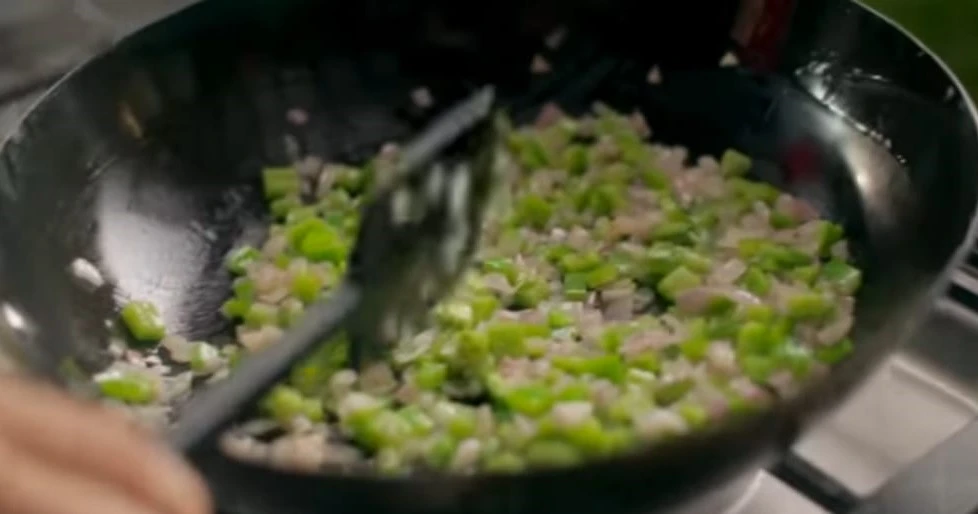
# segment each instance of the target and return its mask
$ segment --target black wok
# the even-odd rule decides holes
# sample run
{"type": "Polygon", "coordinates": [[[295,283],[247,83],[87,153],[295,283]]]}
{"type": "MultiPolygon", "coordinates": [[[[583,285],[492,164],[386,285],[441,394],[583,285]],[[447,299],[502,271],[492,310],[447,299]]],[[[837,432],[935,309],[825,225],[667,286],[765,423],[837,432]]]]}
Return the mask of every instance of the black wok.
{"type": "Polygon", "coordinates": [[[972,221],[978,199],[978,144],[973,107],[953,75],[913,39],[868,9],[843,0],[762,2],[511,2],[378,1],[210,0],[147,28],[74,72],[43,99],[0,153],[0,202],[6,233],[30,259],[14,259],[9,237],[0,273],[1,296],[28,321],[6,327],[29,344],[52,345],[67,338],[74,342],[83,368],[104,365],[105,326],[121,297],[153,300],[173,329],[191,337],[211,337],[228,328],[217,311],[230,285],[220,260],[239,240],[260,240],[266,219],[256,181],[261,165],[287,162],[285,134],[306,151],[329,159],[358,159],[384,142],[406,138],[427,120],[411,103],[410,90],[426,85],[442,107],[483,83],[492,83],[518,120],[529,120],[543,102],[554,100],[578,112],[599,99],[619,108],[641,108],[659,139],[715,155],[731,145],[756,156],[758,176],[812,200],[848,230],[866,283],[857,300],[854,356],[795,402],[703,436],[579,468],[509,477],[420,477],[405,479],[290,475],[232,462],[209,450],[193,455],[226,510],[237,513],[453,513],[636,512],[670,508],[703,495],[777,456],[822,412],[838,402],[914,328],[974,233],[972,221]],[[98,264],[112,284],[92,292],[77,285],[63,270],[78,255],[98,264]],[[530,75],[529,62],[553,27],[570,27],[563,46],[545,53],[554,70],[545,75],[530,75]],[[312,118],[301,130],[285,122],[286,109],[305,108],[312,118]],[[736,48],[745,67],[718,67],[722,54],[736,48]],[[660,66],[664,80],[656,86],[646,80],[652,65],[660,66]]]}

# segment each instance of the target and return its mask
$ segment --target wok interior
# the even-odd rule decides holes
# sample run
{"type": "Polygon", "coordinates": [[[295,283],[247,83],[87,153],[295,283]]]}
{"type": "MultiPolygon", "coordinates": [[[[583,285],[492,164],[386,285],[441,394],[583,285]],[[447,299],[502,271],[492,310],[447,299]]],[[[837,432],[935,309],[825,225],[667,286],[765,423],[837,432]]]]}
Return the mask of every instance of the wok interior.
{"type": "MultiPolygon", "coordinates": [[[[267,222],[257,176],[262,166],[288,163],[287,137],[305,152],[331,160],[360,160],[388,141],[403,140],[427,121],[426,114],[411,103],[411,90],[427,86],[441,109],[481,84],[495,83],[516,121],[528,122],[543,103],[553,100],[572,113],[580,113],[599,100],[621,110],[641,109],[658,140],[716,156],[729,146],[754,156],[758,176],[820,205],[828,217],[844,224],[866,281],[857,303],[856,356],[837,371],[831,391],[847,391],[921,313],[940,274],[965,238],[976,200],[976,144],[970,116],[955,88],[938,66],[895,30],[861,10],[849,12],[848,22],[828,30],[822,18],[841,13],[843,2],[827,2],[818,13],[798,13],[778,70],[763,73],[717,66],[720,56],[733,46],[726,35],[735,12],[692,2],[655,8],[623,2],[614,13],[581,2],[579,16],[566,15],[546,3],[502,3],[491,7],[449,6],[436,2],[368,2],[342,6],[311,2],[224,2],[217,0],[150,28],[65,81],[28,119],[18,135],[4,149],[0,178],[9,179],[19,198],[17,223],[54,262],[49,270],[68,289],[74,332],[89,366],[104,363],[105,321],[122,298],[148,299],[161,309],[168,327],[191,338],[212,338],[230,327],[218,312],[231,284],[221,262],[228,249],[242,242],[261,242],[267,222]],[[61,270],[78,255],[96,263],[114,287],[89,292],[72,283],[61,270]],[[836,65],[863,66],[859,74],[812,68],[820,49],[833,45],[836,65]],[[563,22],[570,28],[559,50],[546,49],[542,38],[563,22]],[[529,63],[537,52],[550,61],[553,73],[531,75],[529,63]],[[292,107],[308,111],[310,122],[301,128],[287,122],[285,112],[292,107]],[[662,66],[664,82],[649,85],[646,75],[654,64],[662,66]],[[876,51],[854,49],[874,34],[876,51]],[[664,20],[650,29],[633,20],[664,20]]],[[[713,450],[746,456],[754,446],[731,449],[713,450]]],[[[14,302],[22,292],[8,285],[4,294],[14,302]]],[[[630,470],[648,469],[648,461],[636,460],[630,470]]],[[[673,480],[685,477],[676,467],[673,480]]]]}

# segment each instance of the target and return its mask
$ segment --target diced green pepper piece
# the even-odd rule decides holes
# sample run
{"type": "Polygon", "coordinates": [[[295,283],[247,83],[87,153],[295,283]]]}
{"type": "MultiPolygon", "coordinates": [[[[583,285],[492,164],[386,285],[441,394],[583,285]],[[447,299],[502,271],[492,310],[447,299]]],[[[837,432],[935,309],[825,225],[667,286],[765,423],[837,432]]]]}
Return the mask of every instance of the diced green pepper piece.
{"type": "Polygon", "coordinates": [[[265,168],[262,172],[263,189],[266,199],[274,199],[292,195],[299,195],[301,188],[301,183],[299,173],[292,167],[273,167],[265,168]]]}
{"type": "Polygon", "coordinates": [[[499,273],[506,277],[510,283],[514,283],[518,278],[519,272],[512,260],[500,258],[498,259],[487,259],[482,264],[482,270],[486,273],[499,273]]]}
{"type": "Polygon", "coordinates": [[[545,280],[533,277],[523,280],[517,287],[514,294],[512,306],[519,309],[527,309],[534,308],[541,303],[550,297],[551,292],[549,283],[545,280]]]}
{"type": "Polygon", "coordinates": [[[649,277],[655,279],[664,276],[675,269],[682,264],[682,253],[674,245],[660,244],[656,244],[649,248],[642,261],[642,267],[649,277]]]}
{"type": "Polygon", "coordinates": [[[659,384],[654,393],[654,397],[657,404],[663,406],[668,406],[677,402],[685,396],[694,387],[694,383],[692,379],[680,379],[659,384]]]}
{"type": "Polygon", "coordinates": [[[277,325],[279,318],[278,308],[273,305],[257,302],[252,304],[247,312],[244,316],[244,321],[247,326],[254,328],[259,328],[268,325],[277,325]]]}
{"type": "Polygon", "coordinates": [[[679,293],[690,288],[701,286],[702,282],[701,277],[682,265],[672,271],[661,280],[659,282],[656,289],[666,298],[673,301],[679,293]]]}
{"type": "Polygon", "coordinates": [[[687,248],[680,247],[676,249],[676,253],[683,265],[692,271],[698,273],[706,273],[710,271],[713,265],[712,259],[695,251],[687,248]]]}
{"type": "Polygon", "coordinates": [[[797,219],[786,213],[785,213],[776,210],[771,212],[770,217],[770,225],[776,229],[784,229],[796,227],[799,223],[797,219]]]}
{"type": "Polygon", "coordinates": [[[566,328],[572,326],[574,323],[574,318],[566,311],[556,309],[548,312],[548,326],[554,330],[566,328]]]}
{"type": "Polygon", "coordinates": [[[473,311],[474,318],[476,323],[489,320],[498,309],[500,305],[499,299],[491,294],[481,294],[474,297],[470,300],[470,305],[473,311]]]}
{"type": "Polygon", "coordinates": [[[159,390],[157,384],[149,377],[136,373],[111,373],[95,379],[103,396],[129,404],[140,405],[150,404],[158,398],[159,390]]]}
{"type": "Polygon", "coordinates": [[[475,409],[464,405],[454,405],[450,415],[445,416],[443,420],[448,431],[452,436],[459,440],[473,436],[477,429],[477,417],[475,409]]]}
{"type": "Polygon", "coordinates": [[[821,274],[821,278],[826,281],[834,288],[838,291],[844,294],[853,294],[858,290],[861,285],[862,279],[862,274],[860,270],[840,260],[831,260],[822,267],[821,274]]]}
{"type": "Polygon", "coordinates": [[[550,411],[555,401],[554,394],[548,386],[542,385],[528,385],[515,388],[506,392],[502,399],[505,404],[515,412],[533,417],[540,416],[550,411]]]}
{"type": "Polygon", "coordinates": [[[424,458],[427,463],[436,469],[440,469],[446,467],[450,462],[457,449],[458,443],[456,439],[446,434],[438,434],[429,439],[426,446],[426,452],[424,458]]]}
{"type": "Polygon", "coordinates": [[[606,455],[612,448],[612,443],[607,436],[604,428],[598,419],[591,417],[580,423],[562,429],[561,434],[562,438],[568,441],[585,454],[590,455],[606,455]]]}
{"type": "Polygon", "coordinates": [[[813,354],[807,347],[791,342],[780,347],[774,356],[780,366],[787,369],[792,372],[793,376],[800,379],[806,378],[810,373],[812,366],[815,361],[813,354]]]}
{"type": "MultiPolygon", "coordinates": [[[[469,369],[476,369],[479,365],[484,364],[489,361],[490,355],[490,345],[489,338],[484,332],[473,330],[465,330],[457,334],[457,350],[459,360],[469,369]]],[[[532,354],[532,348],[528,348],[528,352],[532,354]]]]}
{"type": "Polygon", "coordinates": [[[254,281],[247,277],[239,277],[233,281],[232,288],[235,297],[242,300],[249,301],[255,297],[256,291],[254,281]]]}
{"type": "Polygon", "coordinates": [[[510,322],[497,322],[489,325],[486,329],[486,334],[493,353],[499,356],[526,356],[528,350],[526,340],[533,337],[547,337],[550,332],[548,327],[524,323],[510,322]]]}
{"type": "Polygon", "coordinates": [[[619,277],[618,268],[612,264],[603,264],[586,273],[586,278],[587,286],[592,289],[599,289],[615,282],[619,277]]]}
{"type": "Polygon", "coordinates": [[[525,469],[526,464],[522,458],[513,453],[507,452],[487,457],[484,466],[485,470],[491,473],[509,474],[513,474],[521,472],[525,469]]]}
{"type": "Polygon", "coordinates": [[[689,223],[682,221],[666,221],[653,228],[650,235],[653,240],[663,241],[661,240],[673,241],[682,243],[690,241],[690,235],[693,228],[689,223]]]}
{"type": "Polygon", "coordinates": [[[411,426],[414,435],[421,436],[431,433],[436,427],[435,421],[420,407],[416,405],[410,405],[404,407],[399,410],[398,414],[406,420],[411,426]]]}
{"type": "Polygon", "coordinates": [[[743,286],[755,295],[762,296],[766,295],[770,290],[772,286],[772,280],[770,276],[759,268],[751,266],[739,280],[743,286]]]}
{"type": "Polygon", "coordinates": [[[634,356],[628,358],[629,365],[641,369],[655,373],[661,372],[662,358],[655,350],[649,350],[634,356]]]}
{"type": "Polygon", "coordinates": [[[388,410],[380,410],[363,422],[354,427],[354,437],[362,444],[373,449],[399,446],[413,436],[414,428],[409,420],[395,412],[388,410]]]}
{"type": "Polygon", "coordinates": [[[456,329],[465,329],[474,325],[475,319],[475,315],[471,306],[465,303],[459,302],[446,302],[439,305],[435,310],[435,317],[442,327],[456,329]]]}
{"type": "Polygon", "coordinates": [[[336,229],[328,225],[323,219],[317,217],[315,218],[307,218],[287,227],[285,231],[285,235],[290,247],[297,250],[300,249],[301,244],[305,237],[312,232],[323,231],[331,232],[335,233],[336,229]]]}
{"type": "Polygon", "coordinates": [[[746,155],[734,149],[727,149],[722,155],[720,163],[720,168],[723,174],[729,177],[741,176],[746,175],[752,165],[752,159],[746,155]]]}
{"type": "Polygon", "coordinates": [[[587,279],[586,274],[580,273],[565,275],[563,281],[563,288],[564,296],[567,300],[574,301],[582,301],[586,300],[588,296],[587,279]]]}
{"type": "Polygon", "coordinates": [[[662,191],[670,188],[671,184],[671,179],[664,171],[656,167],[647,164],[642,166],[641,175],[640,175],[643,182],[649,188],[662,191]]]}
{"type": "Polygon", "coordinates": [[[585,174],[589,168],[588,157],[588,152],[584,146],[576,144],[570,144],[564,151],[562,157],[562,161],[565,169],[573,176],[579,176],[585,174]]]}
{"type": "Polygon", "coordinates": [[[622,186],[610,183],[604,183],[591,189],[586,196],[586,202],[582,210],[590,211],[597,216],[609,216],[621,208],[625,203],[625,193],[622,186]]]}
{"type": "Polygon", "coordinates": [[[306,407],[303,395],[296,389],[283,385],[279,385],[272,389],[262,401],[261,406],[265,412],[278,422],[284,424],[288,423],[298,416],[303,415],[306,407]]]}
{"type": "Polygon", "coordinates": [[[841,361],[850,355],[854,349],[853,343],[851,339],[845,339],[832,345],[818,347],[815,351],[815,358],[819,361],[826,364],[833,365],[841,361]]]}
{"type": "Polygon", "coordinates": [[[709,414],[703,406],[692,403],[684,403],[678,406],[677,410],[680,415],[688,424],[691,428],[700,428],[706,425],[709,420],[709,414]]]}
{"type": "Polygon", "coordinates": [[[743,316],[746,320],[764,323],[770,323],[774,318],[774,310],[770,306],[761,304],[762,305],[752,305],[745,308],[743,312],[743,316]]]}
{"type": "Polygon", "coordinates": [[[616,383],[620,383],[624,381],[627,371],[625,365],[617,355],[604,355],[593,357],[586,360],[583,372],[600,378],[604,378],[616,383]]]}
{"type": "Polygon", "coordinates": [[[446,364],[433,361],[421,361],[414,370],[414,380],[416,385],[421,388],[427,390],[437,390],[444,384],[448,375],[448,368],[446,364]]]}
{"type": "Polygon", "coordinates": [[[571,382],[558,391],[556,399],[558,401],[579,401],[590,400],[591,396],[591,391],[587,384],[582,382],[571,382]]]}
{"type": "Polygon", "coordinates": [[[817,292],[797,294],[788,298],[787,303],[786,313],[791,319],[798,320],[815,320],[824,318],[834,311],[834,306],[831,300],[827,297],[817,292]]]}
{"type": "Polygon", "coordinates": [[[554,209],[550,202],[538,195],[534,194],[529,194],[520,198],[515,208],[515,213],[517,221],[520,225],[528,225],[538,230],[545,228],[552,216],[554,209]]]}
{"type": "Polygon", "coordinates": [[[530,443],[525,450],[525,456],[527,460],[532,466],[551,467],[567,467],[572,466],[580,462],[582,457],[579,451],[573,446],[565,442],[546,440],[538,440],[530,443]]]}
{"type": "Polygon", "coordinates": [[[756,182],[740,178],[735,178],[730,181],[731,189],[741,198],[752,204],[758,201],[768,204],[773,204],[781,193],[778,189],[766,183],[756,182]]]}
{"type": "Polygon", "coordinates": [[[613,324],[605,328],[602,332],[599,339],[599,344],[602,349],[609,353],[617,353],[619,349],[628,337],[637,331],[637,327],[630,324],[613,324]]]}
{"type": "Polygon", "coordinates": [[[238,275],[243,275],[247,270],[247,266],[251,263],[257,261],[261,256],[260,251],[251,246],[246,245],[236,249],[229,253],[226,259],[226,266],[229,271],[238,275]]]}
{"type": "Polygon", "coordinates": [[[816,263],[812,265],[797,267],[790,271],[790,276],[799,282],[808,286],[811,286],[819,275],[820,269],[816,263]]]}
{"type": "Polygon", "coordinates": [[[603,261],[600,255],[594,252],[579,254],[568,254],[563,256],[558,264],[562,272],[566,274],[586,272],[596,268],[601,265],[603,261]]]}
{"type": "Polygon", "coordinates": [[[286,215],[285,220],[286,225],[294,225],[304,220],[314,218],[318,216],[318,209],[313,206],[302,206],[291,209],[286,215]]]}
{"type": "Polygon", "coordinates": [[[190,367],[192,371],[199,374],[212,373],[218,369],[222,363],[220,352],[218,348],[205,342],[196,342],[192,344],[190,356],[190,367]]]}
{"type": "Polygon", "coordinates": [[[325,413],[322,401],[317,398],[304,398],[302,410],[302,415],[312,422],[317,424],[325,420],[325,413]]]}
{"type": "Polygon", "coordinates": [[[740,366],[745,375],[758,383],[766,383],[770,377],[778,368],[775,358],[759,355],[745,355],[740,358],[740,366]]]}
{"type": "Polygon", "coordinates": [[[334,184],[352,195],[356,195],[363,192],[367,183],[366,176],[363,170],[354,167],[346,166],[336,167],[334,184]]]}
{"type": "Polygon", "coordinates": [[[250,308],[250,304],[248,301],[236,298],[232,298],[223,303],[221,311],[224,316],[230,319],[238,319],[243,318],[250,308]]]}
{"type": "Polygon", "coordinates": [[[830,252],[832,245],[841,240],[844,236],[844,229],[840,226],[830,222],[822,220],[815,222],[819,224],[818,233],[820,254],[826,255],[830,252]]]}
{"type": "Polygon", "coordinates": [[[302,202],[298,196],[290,195],[273,200],[269,205],[270,213],[277,219],[284,220],[291,210],[302,206],[302,202]]]}
{"type": "Polygon", "coordinates": [[[755,321],[748,321],[742,325],[737,335],[736,344],[737,352],[742,355],[764,355],[771,351],[773,347],[773,340],[771,332],[768,325],[755,321]]]}
{"type": "Polygon", "coordinates": [[[519,159],[522,165],[531,171],[546,168],[549,164],[549,157],[545,147],[540,140],[532,135],[525,135],[521,140],[519,152],[519,159]]]}
{"type": "Polygon", "coordinates": [[[340,234],[333,229],[326,230],[315,230],[311,231],[303,237],[299,246],[299,250],[301,254],[312,261],[323,262],[323,261],[337,264],[345,260],[349,251],[349,245],[340,234]]]}
{"type": "Polygon", "coordinates": [[[121,311],[121,317],[123,322],[131,334],[138,342],[145,343],[155,342],[161,340],[166,334],[161,315],[155,305],[146,301],[134,300],[125,305],[121,311]]]}
{"type": "Polygon", "coordinates": [[[680,343],[680,352],[688,359],[695,362],[703,360],[705,357],[711,341],[708,338],[700,336],[693,336],[680,343]]]}
{"type": "Polygon", "coordinates": [[[312,303],[319,295],[325,284],[322,278],[317,274],[309,271],[299,273],[295,273],[292,278],[291,287],[291,291],[293,295],[306,304],[312,303]]]}

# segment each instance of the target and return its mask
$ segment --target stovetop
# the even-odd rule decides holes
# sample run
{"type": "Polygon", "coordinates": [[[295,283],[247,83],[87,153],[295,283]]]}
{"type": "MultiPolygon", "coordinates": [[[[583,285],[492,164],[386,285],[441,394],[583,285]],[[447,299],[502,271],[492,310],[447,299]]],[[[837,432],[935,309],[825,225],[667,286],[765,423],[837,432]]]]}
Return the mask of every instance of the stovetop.
{"type": "MultiPolygon", "coordinates": [[[[978,509],[978,423],[972,423],[978,409],[978,252],[956,274],[947,296],[935,305],[931,316],[910,344],[888,361],[867,384],[834,414],[810,432],[781,464],[759,474],[745,499],[725,514],[975,514],[978,509]]],[[[46,85],[77,62],[139,26],[196,0],[4,0],[0,15],[0,137],[8,133],[46,85]],[[54,32],[69,35],[54,41],[40,36],[54,32]]]]}

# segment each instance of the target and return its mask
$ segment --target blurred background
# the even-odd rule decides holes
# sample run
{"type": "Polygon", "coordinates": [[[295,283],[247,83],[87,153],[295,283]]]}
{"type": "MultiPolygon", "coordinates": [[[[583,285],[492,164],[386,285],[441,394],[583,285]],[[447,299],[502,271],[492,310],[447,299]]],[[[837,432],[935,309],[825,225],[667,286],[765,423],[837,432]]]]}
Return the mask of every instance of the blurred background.
{"type": "MultiPolygon", "coordinates": [[[[0,97],[6,96],[12,89],[22,91],[32,89],[86,56],[111,43],[114,39],[136,27],[196,0],[0,0],[0,97]]],[[[978,95],[978,0],[863,0],[868,4],[894,18],[907,27],[947,61],[967,85],[973,96],[978,95]]]]}
{"type": "Polygon", "coordinates": [[[865,3],[888,15],[906,27],[938,54],[952,67],[971,92],[972,97],[978,99],[978,1],[974,0],[866,0],[865,3]]]}

